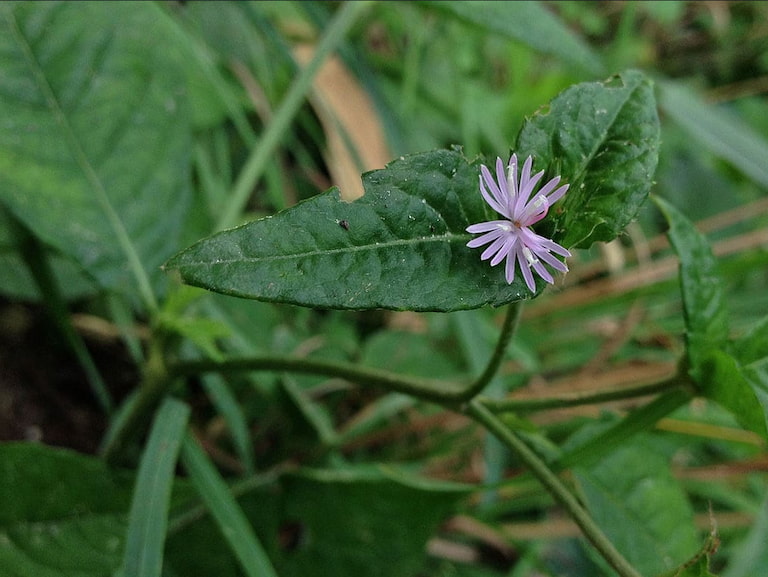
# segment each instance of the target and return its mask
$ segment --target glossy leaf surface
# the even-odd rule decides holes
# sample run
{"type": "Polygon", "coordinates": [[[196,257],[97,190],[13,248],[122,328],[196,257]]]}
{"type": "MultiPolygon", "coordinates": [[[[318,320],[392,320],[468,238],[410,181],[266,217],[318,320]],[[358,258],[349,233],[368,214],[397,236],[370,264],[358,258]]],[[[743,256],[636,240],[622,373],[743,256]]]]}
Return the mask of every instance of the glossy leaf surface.
{"type": "MultiPolygon", "coordinates": [[[[519,274],[507,285],[501,265],[495,268],[480,259],[481,251],[467,248],[467,225],[500,218],[485,203],[478,191],[479,161],[467,161],[458,150],[439,150],[400,158],[383,169],[363,174],[365,195],[353,203],[344,203],[333,189],[268,218],[258,220],[201,241],[170,259],[165,268],[178,270],[184,282],[227,294],[268,301],[341,309],[402,309],[422,311],[450,311],[502,305],[532,296],[519,274]]],[[[640,73],[631,73],[605,84],[591,83],[570,88],[552,102],[549,114],[536,116],[522,129],[520,154],[536,154],[536,170],[542,166],[561,168],[563,180],[572,184],[563,207],[558,204],[541,224],[555,241],[568,245],[612,239],[630,220],[647,196],[657,156],[658,121],[650,82],[640,73]],[[584,122],[585,110],[592,111],[589,122],[584,122]]]]}

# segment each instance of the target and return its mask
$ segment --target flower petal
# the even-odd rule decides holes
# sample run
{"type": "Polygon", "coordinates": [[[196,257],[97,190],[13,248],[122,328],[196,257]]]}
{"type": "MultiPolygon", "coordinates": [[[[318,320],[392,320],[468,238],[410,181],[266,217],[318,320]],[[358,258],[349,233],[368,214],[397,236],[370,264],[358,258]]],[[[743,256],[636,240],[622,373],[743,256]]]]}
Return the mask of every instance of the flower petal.
{"type": "Polygon", "coordinates": [[[488,232],[492,230],[499,229],[507,231],[510,231],[513,225],[508,220],[497,220],[493,221],[487,221],[471,225],[465,229],[467,232],[474,233],[479,233],[488,232]]]}
{"type": "Polygon", "coordinates": [[[490,262],[491,266],[495,266],[508,256],[515,246],[518,241],[518,237],[515,235],[511,235],[504,238],[501,246],[498,251],[494,257],[490,262]]]}
{"type": "Polygon", "coordinates": [[[506,233],[500,229],[495,229],[479,237],[477,237],[469,241],[466,246],[470,248],[476,248],[492,242],[506,233]]]}
{"type": "Polygon", "coordinates": [[[488,205],[496,212],[506,216],[506,202],[501,198],[498,186],[494,183],[489,171],[485,166],[481,166],[481,171],[483,174],[479,180],[479,185],[481,194],[488,205]],[[487,185],[489,189],[485,189],[487,185]]]}
{"type": "Polygon", "coordinates": [[[565,184],[547,196],[550,206],[556,202],[565,195],[570,185],[565,184]]]}

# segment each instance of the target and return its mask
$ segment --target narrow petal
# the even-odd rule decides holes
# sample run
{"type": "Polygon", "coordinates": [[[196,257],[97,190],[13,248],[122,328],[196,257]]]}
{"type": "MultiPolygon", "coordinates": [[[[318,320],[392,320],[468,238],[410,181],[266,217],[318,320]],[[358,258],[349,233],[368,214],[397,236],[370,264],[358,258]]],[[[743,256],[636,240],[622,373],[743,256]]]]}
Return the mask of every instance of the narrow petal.
{"type": "Polygon", "coordinates": [[[479,237],[477,237],[469,241],[466,246],[470,248],[476,248],[492,242],[506,233],[500,229],[496,229],[485,234],[479,237]]]}
{"type": "MultiPolygon", "coordinates": [[[[484,251],[481,255],[481,260],[486,260],[492,257],[498,256],[498,254],[502,249],[508,239],[508,235],[501,235],[490,244],[484,251]]],[[[493,261],[490,265],[494,266],[493,261]]]]}
{"type": "Polygon", "coordinates": [[[550,272],[549,272],[539,260],[537,260],[531,264],[531,265],[540,277],[550,284],[554,284],[554,279],[550,272]]]}
{"type": "Polygon", "coordinates": [[[516,272],[516,268],[517,254],[516,250],[512,250],[508,255],[505,265],[505,275],[506,281],[510,284],[514,281],[516,272]]]}
{"type": "Polygon", "coordinates": [[[518,260],[520,264],[520,268],[524,279],[528,287],[531,291],[535,293],[536,289],[535,282],[532,273],[530,269],[530,265],[522,254],[522,248],[518,253],[518,260]]]}
{"type": "Polygon", "coordinates": [[[465,230],[470,233],[479,233],[488,232],[492,230],[499,229],[507,231],[511,231],[513,224],[506,220],[496,220],[494,221],[488,221],[474,224],[469,226],[465,230]]]}
{"type": "Polygon", "coordinates": [[[510,197],[510,193],[507,181],[503,163],[501,157],[497,157],[496,164],[496,168],[497,180],[499,188],[502,194],[505,206],[508,206],[510,197]]]}
{"type": "MultiPolygon", "coordinates": [[[[495,194],[498,193],[498,187],[494,185],[493,187],[489,186],[490,192],[485,188],[488,183],[488,179],[486,179],[485,174],[479,178],[479,187],[482,196],[488,205],[496,212],[506,216],[506,201],[500,201],[500,197],[495,194]],[[486,181],[484,185],[484,180],[486,181]]],[[[487,176],[491,175],[484,166],[481,166],[481,171],[488,173],[487,176]]]]}
{"type": "Polygon", "coordinates": [[[562,178],[560,176],[556,176],[549,181],[540,189],[538,194],[540,194],[548,197],[551,192],[552,192],[562,178]]]}
{"type": "Polygon", "coordinates": [[[495,257],[490,262],[491,266],[496,266],[502,260],[509,255],[510,251],[514,248],[518,240],[518,237],[514,235],[510,235],[504,239],[503,243],[501,247],[498,251],[495,257]]]}
{"type": "Polygon", "coordinates": [[[568,268],[566,264],[562,262],[553,256],[548,252],[544,250],[536,253],[539,259],[553,268],[561,272],[567,272],[568,268]]]}
{"type": "Polygon", "coordinates": [[[569,188],[569,184],[565,184],[547,196],[549,203],[550,201],[550,206],[556,202],[565,195],[569,188]]]}
{"type": "Polygon", "coordinates": [[[511,199],[517,198],[518,192],[518,184],[517,180],[518,168],[518,162],[516,154],[512,154],[508,163],[507,178],[507,182],[509,197],[511,199]]]}
{"type": "Polygon", "coordinates": [[[550,206],[548,200],[543,195],[536,195],[524,208],[521,212],[517,213],[516,212],[517,220],[521,226],[526,227],[530,226],[534,224],[545,217],[548,212],[550,206]]]}
{"type": "Polygon", "coordinates": [[[535,174],[525,185],[521,182],[519,194],[515,204],[515,213],[518,214],[525,208],[538,182],[542,177],[544,172],[542,171],[535,174]]]}

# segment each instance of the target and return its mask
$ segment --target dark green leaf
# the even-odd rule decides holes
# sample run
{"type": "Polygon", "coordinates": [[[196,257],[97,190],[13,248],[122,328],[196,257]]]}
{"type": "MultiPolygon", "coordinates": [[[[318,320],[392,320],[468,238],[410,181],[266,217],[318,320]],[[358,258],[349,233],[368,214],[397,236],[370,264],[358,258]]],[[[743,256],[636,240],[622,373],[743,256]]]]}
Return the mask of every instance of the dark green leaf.
{"type": "Polygon", "coordinates": [[[738,405],[732,408],[744,426],[752,430],[765,435],[768,424],[768,316],[759,322],[746,334],[732,342],[729,348],[733,359],[728,363],[728,373],[733,381],[737,382],[739,386],[733,385],[736,390],[727,390],[728,385],[725,383],[719,386],[727,389],[721,393],[734,398],[738,405]],[[745,403],[750,405],[744,409],[744,415],[740,414],[745,403]],[[748,415],[752,417],[747,421],[743,420],[748,415]],[[748,387],[748,391],[743,391],[744,387],[748,387]],[[760,408],[759,411],[755,408],[758,404],[760,408]],[[755,400],[755,405],[751,405],[755,400]]]}
{"type": "Polygon", "coordinates": [[[642,575],[655,575],[680,565],[689,559],[699,548],[698,536],[693,521],[693,511],[684,492],[671,473],[666,458],[658,453],[650,439],[646,438],[616,450],[592,467],[578,468],[574,471],[589,511],[617,548],[642,575]]]}
{"type": "Polygon", "coordinates": [[[598,55],[540,2],[503,2],[481,1],[472,2],[450,1],[423,2],[425,6],[443,9],[467,21],[491,31],[521,42],[538,51],[552,55],[594,73],[602,73],[603,67],[598,55]]]}
{"type": "Polygon", "coordinates": [[[768,416],[768,388],[764,383],[761,387],[759,380],[755,381],[749,378],[753,375],[738,363],[736,359],[725,351],[715,349],[710,351],[702,361],[700,384],[703,394],[731,411],[741,425],[746,428],[768,438],[767,420],[768,416]]]}
{"type": "Polygon", "coordinates": [[[464,231],[469,224],[493,218],[478,191],[478,164],[469,162],[457,151],[442,150],[400,158],[382,169],[364,174],[365,196],[351,204],[340,200],[338,190],[331,190],[276,215],[206,238],[172,258],[165,267],[179,270],[185,282],[235,296],[329,308],[352,309],[380,308],[445,311],[474,308],[489,304],[496,306],[524,298],[529,294],[521,277],[508,286],[502,270],[492,268],[465,245],[472,236],[464,231]]]}
{"type": "Polygon", "coordinates": [[[132,477],[109,469],[102,461],[71,452],[35,444],[9,443],[0,446],[0,495],[4,495],[0,509],[0,531],[2,542],[0,549],[0,574],[36,577],[59,577],[64,574],[74,577],[101,577],[111,573],[119,566],[123,550],[127,511],[131,496],[132,477]]]}
{"type": "Polygon", "coordinates": [[[603,82],[578,84],[566,90],[525,123],[517,140],[517,154],[535,156],[534,170],[547,169],[547,179],[560,174],[570,186],[568,193],[552,210],[543,225],[565,246],[587,247],[596,241],[608,241],[616,237],[635,216],[649,193],[657,163],[659,146],[659,123],[651,80],[638,71],[629,71],[603,82]]]}
{"type": "Polygon", "coordinates": [[[152,3],[19,3],[7,3],[0,8],[0,119],[0,200],[47,244],[70,256],[103,285],[135,294],[137,283],[147,298],[149,291],[147,279],[162,280],[156,268],[176,245],[189,202],[189,179],[190,133],[182,70],[171,49],[158,50],[169,38],[160,8],[152,3]]]}
{"type": "Polygon", "coordinates": [[[156,414],[147,444],[142,455],[131,506],[122,570],[124,576],[149,577],[160,577],[162,570],[163,556],[168,513],[177,459],[189,414],[189,408],[182,402],[168,398],[163,403],[156,414]]]}
{"type": "Polygon", "coordinates": [[[416,574],[423,562],[427,540],[452,509],[457,500],[465,494],[465,487],[413,478],[390,469],[358,468],[338,471],[317,471],[286,477],[284,485],[287,497],[284,504],[284,527],[291,527],[296,534],[296,544],[286,552],[278,568],[281,576],[326,576],[349,577],[363,575],[370,577],[391,577],[416,574]]]}
{"type": "Polygon", "coordinates": [[[707,240],[681,212],[663,199],[653,198],[657,205],[669,223],[668,237],[680,260],[679,270],[686,329],[686,348],[691,376],[699,383],[702,378],[703,362],[711,350],[723,347],[728,337],[728,326],[724,290],[717,269],[717,264],[707,240]]]}
{"type": "MultiPolygon", "coordinates": [[[[352,203],[341,202],[337,190],[329,191],[281,213],[204,239],[171,259],[165,267],[179,270],[184,282],[227,294],[254,299],[329,308],[354,309],[373,308],[448,311],[503,305],[530,296],[521,277],[508,286],[501,270],[493,269],[465,244],[472,237],[464,231],[469,224],[498,218],[478,194],[478,162],[467,162],[459,151],[440,150],[402,158],[363,176],[366,195],[352,203]]],[[[545,222],[555,240],[569,245],[613,238],[629,222],[647,196],[657,159],[658,123],[650,80],[638,72],[629,72],[609,82],[577,85],[554,100],[548,114],[539,115],[527,123],[520,137],[520,153],[535,154],[540,165],[556,168],[572,186],[564,205],[552,211],[551,223],[545,222]]]]}

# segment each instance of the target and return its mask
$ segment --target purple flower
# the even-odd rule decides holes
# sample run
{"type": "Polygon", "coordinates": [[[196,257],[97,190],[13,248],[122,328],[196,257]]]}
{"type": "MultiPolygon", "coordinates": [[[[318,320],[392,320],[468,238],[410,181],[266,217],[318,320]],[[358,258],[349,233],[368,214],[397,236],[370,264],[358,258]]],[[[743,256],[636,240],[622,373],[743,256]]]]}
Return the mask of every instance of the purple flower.
{"type": "Polygon", "coordinates": [[[511,284],[515,278],[517,262],[528,288],[535,293],[536,287],[531,268],[548,283],[553,283],[554,279],[542,262],[559,271],[567,272],[566,264],[554,257],[552,253],[565,257],[571,256],[570,252],[555,242],[535,233],[530,227],[545,217],[551,205],[564,196],[569,185],[565,184],[559,187],[560,176],[553,178],[534,195],[534,191],[544,171],[531,176],[532,156],[526,159],[518,182],[518,158],[514,153],[509,160],[507,173],[505,174],[502,158],[496,158],[496,181],[486,165],[481,166],[480,191],[487,204],[505,219],[474,224],[465,229],[471,233],[485,233],[467,243],[467,247],[474,248],[489,244],[480,256],[482,260],[491,259],[490,263],[493,267],[506,258],[505,273],[507,282],[511,284]]]}

